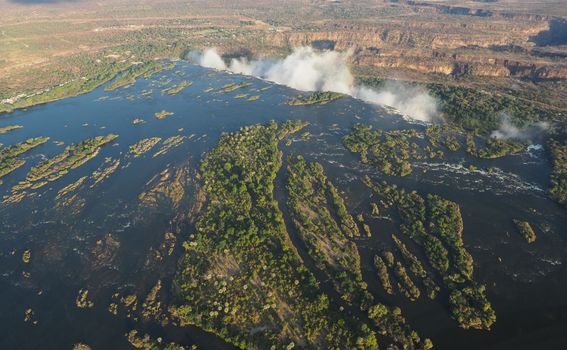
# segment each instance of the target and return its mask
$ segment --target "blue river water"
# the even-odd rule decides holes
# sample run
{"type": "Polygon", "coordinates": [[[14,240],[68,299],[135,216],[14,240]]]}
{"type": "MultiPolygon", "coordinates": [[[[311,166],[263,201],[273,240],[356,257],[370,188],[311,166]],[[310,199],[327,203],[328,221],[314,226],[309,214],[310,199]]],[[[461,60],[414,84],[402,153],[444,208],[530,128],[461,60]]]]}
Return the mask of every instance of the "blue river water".
{"type": "MultiPolygon", "coordinates": [[[[380,181],[384,176],[363,164],[342,146],[342,138],[354,123],[363,122],[385,130],[426,127],[404,118],[393,110],[346,97],[325,105],[292,107],[286,104],[298,91],[254,78],[213,71],[178,60],[175,67],[147,79],[138,79],[133,86],[106,92],[103,86],[93,92],[0,116],[0,127],[16,124],[24,127],[0,136],[0,144],[11,145],[31,137],[48,136],[50,141],[23,155],[25,165],[2,179],[0,197],[9,195],[12,187],[24,179],[32,166],[63,151],[65,146],[99,135],[118,134],[116,141],[103,147],[95,158],[56,181],[29,193],[20,203],[0,205],[0,349],[71,349],[74,343],[84,342],[94,349],[130,349],[124,334],[133,329],[185,345],[195,344],[204,349],[231,348],[215,336],[195,328],[146,322],[121,310],[116,316],[107,310],[115,295],[133,293],[142,298],[161,279],[164,302],[172,300],[171,282],[182,250],[180,244],[192,228],[172,223],[181,210],[168,207],[147,208],[140,204],[139,195],[148,189],[148,182],[166,169],[188,166],[190,181],[195,181],[199,161],[216,143],[220,135],[252,124],[299,119],[309,121],[309,138],[295,137],[291,145],[281,147],[284,154],[302,154],[305,158],[322,163],[329,177],[345,195],[349,209],[356,213],[370,209],[371,195],[360,179],[365,175],[380,181]],[[76,215],[59,207],[58,191],[116,160],[120,160],[119,169],[97,185],[91,180],[77,192],[83,207],[76,215]],[[145,155],[135,158],[128,154],[130,146],[144,138],[159,137],[163,139],[182,135],[184,142],[159,156],[153,156],[164,144],[159,144],[145,155]],[[148,252],[160,246],[166,232],[176,232],[177,243],[174,253],[162,261],[148,263],[148,252]],[[76,297],[80,288],[88,289],[95,306],[84,309],[75,306],[76,297]],[[193,84],[174,96],[162,93],[163,88],[188,80],[193,84]],[[224,84],[250,82],[250,86],[227,93],[218,91],[224,84]],[[163,110],[174,112],[172,116],[159,120],[153,114],[163,110]],[[119,248],[106,247],[105,239],[110,233],[119,248]],[[24,322],[24,311],[31,308],[34,313],[30,322],[24,322]],[[31,251],[30,263],[22,263],[22,252],[31,251]],[[96,246],[109,248],[104,255],[97,254],[96,246]],[[135,118],[143,119],[146,123],[133,125],[135,118]]],[[[497,314],[497,322],[491,332],[461,330],[450,317],[446,297],[410,302],[402,297],[386,295],[379,284],[371,259],[396,229],[389,217],[369,220],[374,236],[357,242],[362,257],[363,275],[376,299],[401,306],[408,321],[421,335],[432,339],[436,349],[504,349],[543,344],[553,348],[567,343],[567,303],[563,294],[567,284],[566,255],[567,211],[545,196],[551,169],[542,150],[532,149],[521,154],[496,160],[476,160],[462,152],[449,153],[444,161],[415,161],[413,174],[403,178],[386,178],[392,183],[422,193],[435,193],[458,203],[461,207],[465,228],[463,234],[465,245],[475,260],[475,279],[487,285],[488,296],[497,314]],[[539,239],[529,246],[516,231],[512,219],[528,220],[536,229],[539,239]]]]}

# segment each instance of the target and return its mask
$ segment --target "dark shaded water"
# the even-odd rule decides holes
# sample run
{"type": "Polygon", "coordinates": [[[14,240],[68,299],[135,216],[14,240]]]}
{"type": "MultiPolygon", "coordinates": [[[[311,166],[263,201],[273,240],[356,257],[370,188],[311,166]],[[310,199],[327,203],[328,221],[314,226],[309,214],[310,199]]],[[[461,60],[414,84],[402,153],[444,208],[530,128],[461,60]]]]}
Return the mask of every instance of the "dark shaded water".
{"type": "MultiPolygon", "coordinates": [[[[62,151],[53,141],[62,141],[67,145],[98,135],[119,134],[116,144],[103,147],[97,157],[18,204],[0,205],[0,349],[70,349],[74,343],[83,342],[95,349],[130,348],[124,334],[133,329],[183,344],[195,344],[204,349],[227,348],[217,337],[197,329],[166,326],[126,317],[123,311],[114,316],[107,309],[114,293],[136,293],[141,302],[158,279],[162,280],[164,304],[171,300],[171,280],[182,249],[179,244],[192,229],[173,220],[177,212],[169,207],[148,208],[140,205],[138,195],[147,189],[147,182],[166,168],[188,165],[192,178],[203,154],[213,147],[222,132],[237,130],[241,126],[274,120],[300,119],[310,121],[308,141],[297,137],[289,148],[282,145],[283,153],[300,153],[323,164],[329,177],[345,195],[352,213],[367,212],[372,196],[359,179],[366,174],[379,181],[378,172],[360,164],[357,157],[342,148],[341,139],[354,122],[369,123],[384,130],[424,126],[409,123],[392,112],[347,98],[322,106],[289,107],[285,103],[296,91],[259,80],[207,70],[178,61],[177,67],[146,80],[141,79],[132,87],[111,92],[99,89],[91,93],[4,116],[0,119],[0,126],[19,124],[25,128],[0,136],[0,142],[9,145],[30,137],[49,136],[51,141],[24,155],[26,165],[3,179],[0,194],[7,195],[14,184],[23,179],[31,166],[62,151]],[[119,170],[92,190],[87,186],[78,193],[86,204],[77,216],[55,208],[57,191],[104,165],[107,157],[122,160],[119,170]],[[159,157],[152,157],[159,146],[140,158],[127,157],[128,147],[143,138],[187,135],[184,144],[159,157]],[[147,264],[148,251],[161,245],[165,232],[176,232],[178,244],[172,255],[159,262],[147,264]],[[93,248],[109,233],[120,243],[115,255],[102,263],[92,254],[93,248]],[[252,86],[229,93],[203,92],[206,88],[248,80],[252,86]],[[194,83],[176,96],[162,95],[161,88],[171,78],[169,85],[188,79],[194,83]],[[95,307],[81,310],[75,306],[75,299],[80,288],[87,288],[95,307]],[[157,120],[152,115],[163,109],[176,113],[165,120],[157,120]],[[36,325],[23,320],[26,308],[34,309],[36,325]],[[243,93],[262,96],[256,101],[234,98],[243,93]],[[25,249],[31,250],[31,263],[23,264],[21,256],[25,249]],[[144,125],[132,125],[134,117],[146,120],[144,125]],[[152,93],[142,97],[142,91],[151,89],[152,93]]],[[[488,296],[497,314],[497,321],[492,332],[460,330],[450,317],[444,294],[432,302],[423,298],[415,302],[386,295],[379,284],[372,263],[373,256],[380,248],[391,244],[389,237],[398,227],[387,218],[368,219],[375,236],[358,242],[363,262],[363,275],[376,299],[401,306],[409,322],[422,336],[432,338],[436,349],[554,349],[567,344],[567,302],[564,296],[567,285],[566,254],[567,212],[545,197],[550,168],[541,150],[494,161],[478,161],[458,152],[448,155],[446,162],[414,164],[414,172],[404,179],[388,178],[390,182],[421,193],[436,193],[460,204],[465,225],[464,241],[475,260],[475,280],[487,284],[488,296]],[[517,233],[511,221],[515,218],[531,221],[538,233],[538,240],[529,246],[517,233]],[[466,170],[472,163],[479,171],[466,170]]],[[[277,197],[283,210],[282,177],[278,176],[277,197]]],[[[187,212],[190,203],[178,210],[187,212]]]]}

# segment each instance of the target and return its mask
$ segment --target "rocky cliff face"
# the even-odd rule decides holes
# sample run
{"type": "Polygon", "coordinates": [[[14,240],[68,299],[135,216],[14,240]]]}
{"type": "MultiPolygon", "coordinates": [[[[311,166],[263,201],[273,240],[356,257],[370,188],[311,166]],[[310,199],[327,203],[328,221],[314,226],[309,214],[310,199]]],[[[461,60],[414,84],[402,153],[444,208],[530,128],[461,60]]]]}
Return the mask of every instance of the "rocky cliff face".
{"type": "Polygon", "coordinates": [[[387,3],[404,5],[410,8],[417,13],[429,13],[453,15],[479,17],[502,18],[510,20],[525,21],[548,21],[551,17],[547,15],[542,15],[509,11],[498,9],[485,8],[486,3],[494,3],[498,1],[489,1],[479,2],[478,6],[474,7],[436,3],[425,2],[409,0],[386,0],[387,3]]]}
{"type": "Polygon", "coordinates": [[[567,79],[567,63],[558,55],[546,57],[539,52],[531,53],[534,48],[533,37],[539,37],[541,41],[563,41],[563,26],[546,21],[539,17],[526,16],[527,21],[519,23],[515,20],[506,20],[502,15],[500,20],[476,18],[459,21],[443,21],[438,18],[411,18],[368,21],[329,21],[319,24],[317,28],[309,31],[301,30],[290,30],[265,33],[262,37],[262,46],[270,46],[280,48],[290,48],[308,45],[318,46],[323,42],[325,47],[340,50],[354,50],[353,63],[357,65],[381,68],[410,70],[421,73],[429,74],[485,76],[490,77],[512,77],[534,79],[567,79]]]}
{"type": "Polygon", "coordinates": [[[361,31],[354,32],[346,31],[308,32],[310,33],[299,32],[270,34],[266,36],[265,41],[278,46],[288,46],[293,47],[307,45],[315,41],[330,40],[335,42],[335,48],[340,49],[347,49],[352,47],[365,48],[378,48],[386,46],[405,47],[419,47],[441,49],[439,48],[453,49],[470,46],[486,47],[504,45],[517,42],[516,38],[506,37],[496,37],[485,35],[471,35],[467,37],[457,34],[433,33],[420,33],[407,30],[391,29],[382,29],[384,30],[361,31]]]}
{"type": "Polygon", "coordinates": [[[372,23],[355,23],[343,21],[327,22],[320,26],[320,30],[304,31],[291,31],[271,33],[266,35],[266,40],[277,45],[288,45],[293,46],[304,45],[317,40],[332,40],[336,42],[338,48],[342,48],[355,46],[363,48],[390,46],[457,49],[461,47],[474,46],[484,47],[508,45],[524,45],[531,37],[549,29],[548,22],[538,22],[527,25],[520,25],[508,22],[478,21],[461,21],[449,22],[405,19],[403,20],[376,21],[372,23]]]}
{"type": "Polygon", "coordinates": [[[543,63],[539,64],[498,59],[476,60],[468,60],[451,57],[445,58],[406,56],[392,56],[386,57],[362,52],[355,57],[354,62],[359,65],[379,68],[402,69],[407,69],[422,73],[431,74],[429,73],[459,76],[457,75],[463,75],[493,77],[510,77],[534,79],[567,79],[567,65],[552,65],[543,63]]]}

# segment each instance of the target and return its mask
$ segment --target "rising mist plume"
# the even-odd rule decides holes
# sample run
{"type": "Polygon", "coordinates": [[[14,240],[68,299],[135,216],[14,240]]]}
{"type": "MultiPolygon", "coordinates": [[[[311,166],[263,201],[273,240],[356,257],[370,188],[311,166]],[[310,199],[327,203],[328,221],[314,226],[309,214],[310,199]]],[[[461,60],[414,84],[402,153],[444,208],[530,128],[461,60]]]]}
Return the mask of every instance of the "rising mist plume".
{"type": "Polygon", "coordinates": [[[245,58],[233,59],[227,64],[214,48],[208,49],[201,53],[195,52],[190,53],[188,58],[194,62],[204,67],[258,77],[264,79],[302,91],[332,91],[346,94],[373,104],[392,106],[405,115],[417,120],[429,122],[434,121],[439,118],[437,101],[423,88],[409,85],[399,82],[388,82],[381,88],[377,90],[364,86],[356,86],[348,64],[352,51],[342,52],[327,50],[321,51],[308,47],[298,47],[284,59],[276,60],[249,60],[245,58]]]}
{"type": "Polygon", "coordinates": [[[540,122],[526,126],[527,127],[520,128],[512,123],[510,116],[506,114],[502,114],[501,119],[501,123],[499,129],[495,130],[491,133],[491,137],[499,139],[517,139],[526,140],[534,137],[540,134],[549,128],[549,123],[545,122],[540,122]]]}

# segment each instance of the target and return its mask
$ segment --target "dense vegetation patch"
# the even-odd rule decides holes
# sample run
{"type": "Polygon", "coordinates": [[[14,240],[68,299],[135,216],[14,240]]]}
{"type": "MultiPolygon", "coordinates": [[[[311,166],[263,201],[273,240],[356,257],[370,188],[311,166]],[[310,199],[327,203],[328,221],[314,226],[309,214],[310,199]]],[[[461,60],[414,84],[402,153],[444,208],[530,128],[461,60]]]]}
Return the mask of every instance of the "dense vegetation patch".
{"type": "Polygon", "coordinates": [[[318,104],[324,104],[344,97],[344,94],[333,92],[320,92],[318,91],[306,96],[300,95],[292,98],[288,103],[289,105],[294,106],[298,106],[318,104]]]}
{"type": "Polygon", "coordinates": [[[90,73],[86,79],[78,77],[74,79],[49,88],[42,91],[29,94],[17,99],[12,102],[0,103],[0,113],[5,112],[10,112],[15,109],[24,108],[54,101],[64,98],[90,92],[112,79],[121,71],[129,66],[125,63],[116,63],[103,67],[93,64],[90,73]]]}
{"type": "Polygon", "coordinates": [[[10,173],[19,168],[25,164],[24,160],[18,158],[18,156],[42,144],[46,143],[50,139],[47,137],[39,137],[37,138],[30,138],[23,142],[10,146],[4,148],[0,150],[0,179],[10,173]]]}
{"type": "Polygon", "coordinates": [[[112,91],[117,89],[121,87],[125,87],[134,84],[139,77],[149,78],[167,68],[171,68],[173,66],[170,64],[166,66],[163,62],[154,61],[150,61],[131,66],[121,74],[110,84],[103,89],[106,91],[112,91]]]}
{"type": "Polygon", "coordinates": [[[527,142],[519,139],[499,139],[492,137],[475,136],[473,132],[467,132],[465,136],[464,129],[450,125],[433,125],[427,127],[425,133],[431,145],[434,149],[439,146],[443,146],[448,150],[454,152],[458,151],[461,147],[463,137],[466,145],[466,152],[469,154],[478,158],[489,159],[494,159],[516,154],[520,153],[526,150],[527,146],[527,142]]]}
{"type": "MultiPolygon", "coordinates": [[[[510,116],[513,122],[519,126],[523,126],[533,122],[542,121],[559,120],[560,113],[548,110],[526,100],[506,95],[491,94],[477,89],[471,88],[452,86],[444,84],[427,84],[426,86],[430,93],[440,101],[440,108],[443,115],[451,124],[480,135],[488,135],[499,128],[501,123],[503,114],[510,116]]],[[[373,77],[360,77],[359,80],[364,84],[377,88],[382,87],[386,80],[373,77]]]]}
{"type": "Polygon", "coordinates": [[[413,275],[420,279],[425,287],[427,291],[427,296],[431,299],[435,299],[440,289],[437,285],[433,279],[432,274],[424,268],[424,266],[417,256],[411,252],[407,246],[395,235],[392,235],[392,238],[401,254],[404,261],[408,266],[413,275]]]}
{"type": "Polygon", "coordinates": [[[441,102],[441,109],[449,121],[452,123],[479,134],[486,135],[499,128],[501,123],[503,113],[509,115],[520,126],[539,121],[557,119],[558,114],[548,110],[543,109],[530,102],[520,99],[508,96],[491,94],[475,89],[437,84],[428,84],[428,88],[432,95],[438,98],[441,102]]]}
{"type": "Polygon", "coordinates": [[[530,223],[526,221],[517,220],[513,220],[518,230],[521,235],[528,243],[532,243],[536,240],[537,236],[530,223]]]}
{"type": "Polygon", "coordinates": [[[181,92],[187,87],[191,86],[194,83],[185,80],[181,82],[170,87],[166,88],[162,90],[162,95],[167,94],[172,96],[176,95],[181,92]]]}
{"type": "Polygon", "coordinates": [[[252,85],[252,83],[246,82],[243,82],[239,83],[231,83],[223,85],[220,89],[222,93],[229,93],[237,90],[243,88],[248,87],[252,85]]]}
{"type": "Polygon", "coordinates": [[[352,129],[352,132],[344,137],[343,142],[346,148],[352,152],[360,154],[361,162],[365,164],[371,164],[386,175],[397,176],[405,176],[410,174],[412,170],[410,159],[420,159],[423,157],[418,154],[419,146],[409,139],[419,137],[419,132],[413,129],[384,132],[380,130],[372,130],[371,126],[360,124],[355,124],[352,129]]]}
{"type": "Polygon", "coordinates": [[[366,290],[366,284],[363,280],[360,269],[360,258],[356,245],[348,237],[359,236],[360,232],[353,218],[347,211],[343,200],[334,186],[326,177],[322,166],[318,163],[308,163],[300,156],[288,157],[287,180],[288,206],[291,212],[291,216],[300,236],[319,269],[323,270],[329,275],[342,299],[351,302],[356,301],[366,310],[373,298],[366,290]]]}
{"type": "Polygon", "coordinates": [[[430,339],[421,340],[417,332],[416,332],[407,324],[400,308],[396,307],[389,307],[383,304],[376,304],[371,307],[368,312],[368,317],[375,322],[376,326],[381,330],[381,334],[390,336],[400,346],[392,345],[387,349],[410,349],[429,350],[433,348],[433,345],[430,339]]]}
{"type": "Polygon", "coordinates": [[[105,136],[98,136],[66,147],[64,152],[46,160],[31,168],[27,175],[25,180],[20,182],[13,187],[11,196],[3,201],[8,203],[21,201],[25,195],[24,191],[29,189],[36,190],[46,185],[50,182],[56,181],[70,172],[70,171],[79,167],[98,155],[100,148],[116,139],[118,135],[112,134],[105,136]]]}
{"type": "Polygon", "coordinates": [[[246,127],[237,132],[223,135],[218,144],[202,161],[199,173],[203,200],[200,204],[201,208],[195,222],[195,231],[184,244],[186,251],[176,279],[177,294],[180,302],[172,311],[185,324],[192,324],[214,333],[241,348],[263,348],[293,346],[324,348],[377,348],[375,333],[353,320],[346,320],[320,289],[317,281],[301,262],[287,234],[281,213],[273,195],[274,178],[281,165],[281,154],[277,146],[279,141],[290,133],[299,130],[304,124],[289,122],[279,126],[275,123],[246,127]]]}
{"type": "Polygon", "coordinates": [[[385,132],[379,129],[373,130],[371,125],[355,124],[352,128],[351,132],[344,137],[343,144],[351,152],[360,154],[361,162],[372,165],[383,174],[391,176],[406,176],[412,173],[412,161],[440,158],[444,158],[447,151],[454,152],[461,150],[463,144],[467,145],[465,151],[474,157],[486,159],[495,159],[519,153],[525,151],[527,145],[525,141],[511,139],[507,140],[488,137],[476,136],[472,133],[466,133],[459,127],[448,125],[432,125],[425,128],[425,132],[421,132],[415,129],[399,129],[385,132]],[[424,136],[430,144],[425,145],[421,140],[424,136]]]}
{"type": "Polygon", "coordinates": [[[380,282],[386,293],[390,294],[394,294],[394,290],[390,279],[390,275],[388,271],[388,267],[381,256],[375,255],[374,258],[374,265],[378,272],[378,277],[380,282]]]}
{"type": "MultiPolygon", "coordinates": [[[[450,295],[449,303],[451,312],[462,328],[490,329],[496,318],[495,314],[485,295],[485,287],[473,280],[473,258],[464,246],[462,238],[463,223],[459,206],[455,203],[435,195],[429,195],[424,198],[416,192],[408,193],[401,189],[385,183],[377,184],[367,177],[363,180],[366,185],[379,195],[385,206],[395,208],[400,218],[400,229],[402,233],[416,244],[421,247],[429,265],[448,290],[450,295]]],[[[409,252],[396,238],[397,245],[417,276],[424,275],[420,267],[409,252]]],[[[430,292],[434,292],[434,287],[430,285],[430,292]]]]}
{"type": "Polygon", "coordinates": [[[146,138],[142,139],[135,144],[130,146],[129,149],[129,153],[133,155],[135,158],[140,156],[148,152],[156,145],[161,141],[161,137],[153,137],[149,138],[146,138]]]}
{"type": "Polygon", "coordinates": [[[559,138],[551,138],[547,143],[552,162],[553,171],[552,169],[549,193],[554,200],[563,205],[567,205],[567,140],[559,138]]]}

